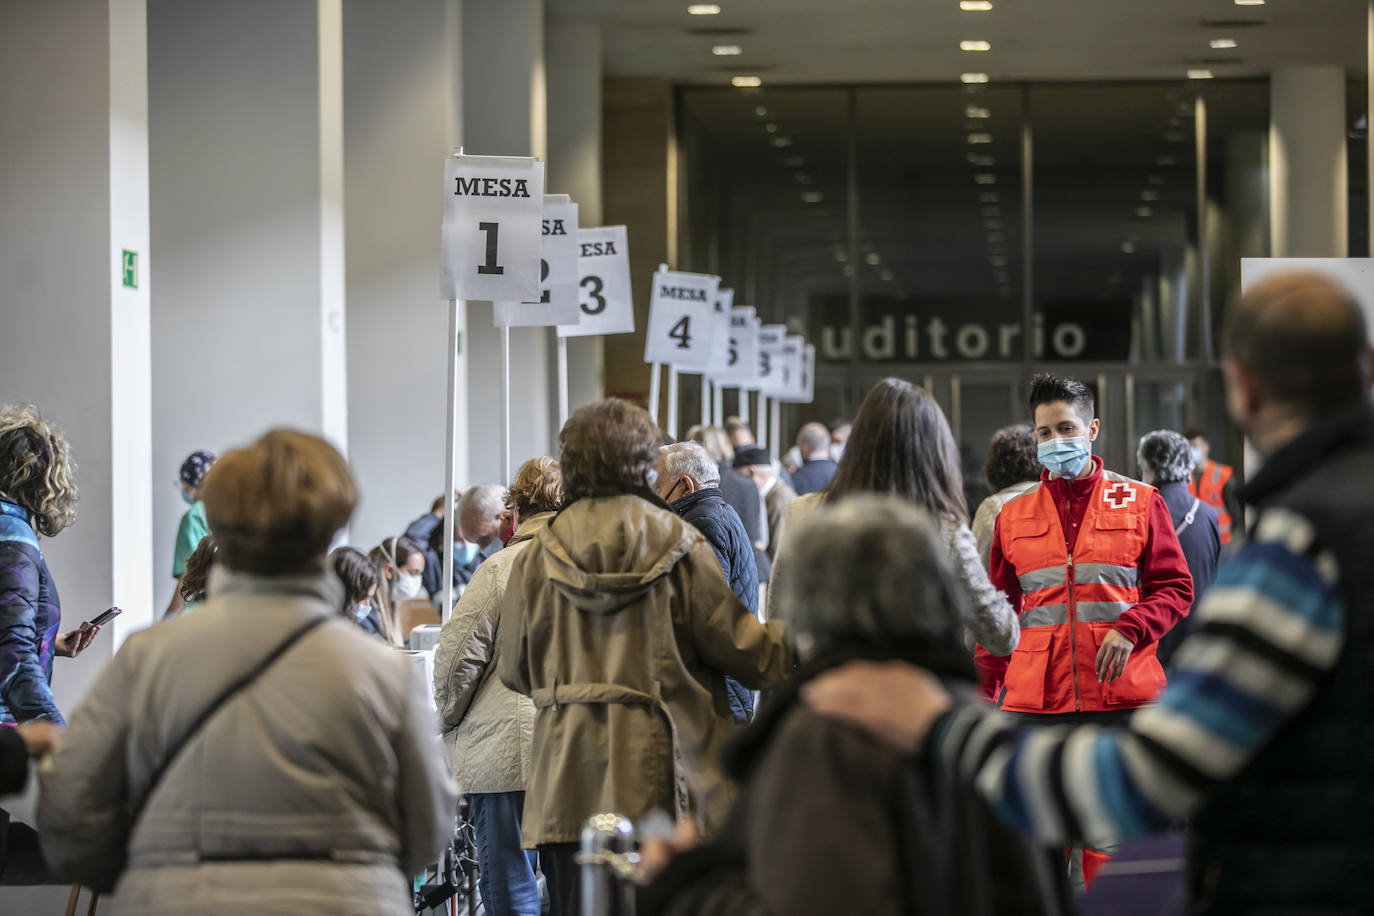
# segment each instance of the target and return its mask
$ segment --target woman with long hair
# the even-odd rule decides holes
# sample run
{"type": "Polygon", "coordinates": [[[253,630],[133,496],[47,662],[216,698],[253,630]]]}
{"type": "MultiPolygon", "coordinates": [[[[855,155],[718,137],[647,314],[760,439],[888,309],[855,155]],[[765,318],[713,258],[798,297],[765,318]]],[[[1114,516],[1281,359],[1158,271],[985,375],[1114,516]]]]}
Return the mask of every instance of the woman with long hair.
{"type": "Polygon", "coordinates": [[[957,575],[969,597],[966,626],[973,640],[996,654],[1010,654],[1019,640],[1019,622],[1006,596],[992,587],[978,554],[977,545],[970,528],[957,447],[944,414],[933,398],[921,387],[889,377],[876,384],[863,401],[835,475],[826,490],[797,499],[789,511],[783,540],[774,562],[774,578],[768,593],[769,619],[782,614],[779,604],[786,589],[780,587],[791,573],[788,546],[790,532],[807,523],[818,507],[854,493],[866,492],[893,495],[924,509],[937,523],[957,575]]]}
{"type": "Polygon", "coordinates": [[[424,548],[406,535],[386,538],[369,552],[368,556],[379,575],[379,584],[374,601],[383,637],[394,647],[404,647],[408,642],[409,633],[404,632],[399,609],[405,601],[415,599],[428,600],[423,582],[427,561],[424,548]]]}

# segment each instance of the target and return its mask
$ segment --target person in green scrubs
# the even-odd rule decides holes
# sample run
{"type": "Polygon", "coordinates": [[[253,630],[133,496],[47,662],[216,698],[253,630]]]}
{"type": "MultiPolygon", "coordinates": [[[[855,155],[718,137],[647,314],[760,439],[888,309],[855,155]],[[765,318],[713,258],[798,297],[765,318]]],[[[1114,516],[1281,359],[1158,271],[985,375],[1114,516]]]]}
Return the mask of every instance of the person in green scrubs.
{"type": "MultiPolygon", "coordinates": [[[[185,572],[187,559],[210,532],[206,519],[204,505],[201,499],[201,487],[205,477],[217,458],[213,453],[204,450],[194,452],[185,459],[179,471],[178,486],[188,507],[181,519],[174,547],[172,574],[178,581],[185,572]]],[[[184,603],[179,588],[175,590],[165,616],[173,616],[181,610],[184,603]]]]}

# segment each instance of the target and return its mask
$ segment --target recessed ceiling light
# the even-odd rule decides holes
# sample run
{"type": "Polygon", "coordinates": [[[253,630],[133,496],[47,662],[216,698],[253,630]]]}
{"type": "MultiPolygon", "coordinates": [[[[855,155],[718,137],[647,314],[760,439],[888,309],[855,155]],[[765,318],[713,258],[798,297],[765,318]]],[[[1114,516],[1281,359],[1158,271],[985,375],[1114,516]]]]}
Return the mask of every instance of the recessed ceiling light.
{"type": "Polygon", "coordinates": [[[751,88],[761,86],[762,82],[761,78],[757,76],[734,76],[731,81],[733,86],[741,88],[751,88]]]}
{"type": "Polygon", "coordinates": [[[853,265],[845,264],[842,270],[842,275],[847,278],[854,276],[854,270],[853,265]]]}
{"type": "Polygon", "coordinates": [[[1000,231],[987,232],[986,239],[989,244],[999,245],[1002,243],[1003,239],[1002,235],[1000,231]]]}
{"type": "Polygon", "coordinates": [[[971,133],[967,135],[967,142],[970,144],[991,144],[993,139],[991,133],[981,132],[971,133]]]}
{"type": "Polygon", "coordinates": [[[1001,227],[1001,223],[1000,219],[984,219],[984,229],[990,231],[998,231],[1001,227]]]}
{"type": "Polygon", "coordinates": [[[1176,162],[1175,157],[1171,155],[1159,155],[1155,161],[1158,166],[1164,167],[1173,166],[1176,162]]]}
{"type": "Polygon", "coordinates": [[[767,108],[761,105],[755,107],[755,115],[760,118],[766,117],[768,112],[767,108]]]}
{"type": "Polygon", "coordinates": [[[715,15],[721,12],[720,6],[715,4],[693,4],[688,6],[687,12],[692,15],[715,15]]]}
{"type": "Polygon", "coordinates": [[[791,145],[793,141],[790,137],[782,136],[775,136],[770,138],[770,141],[773,146],[777,148],[785,148],[791,145]]]}
{"type": "Polygon", "coordinates": [[[783,159],[782,161],[782,165],[787,168],[799,168],[804,166],[805,162],[804,158],[800,156],[791,156],[783,159]]]}
{"type": "Polygon", "coordinates": [[[971,52],[983,52],[992,50],[989,42],[984,40],[964,40],[960,42],[960,50],[971,52]]]}
{"type": "Polygon", "coordinates": [[[1209,44],[1212,49],[1233,49],[1238,46],[1235,39],[1227,38],[1218,38],[1210,40],[1209,44]]]}
{"type": "Polygon", "coordinates": [[[777,124],[771,122],[764,125],[765,131],[771,134],[778,132],[779,128],[777,124]]]}
{"type": "Polygon", "coordinates": [[[1265,4],[1265,0],[1234,0],[1236,6],[1259,6],[1265,4]]]}
{"type": "Polygon", "coordinates": [[[881,264],[881,258],[879,254],[875,252],[870,252],[865,257],[865,262],[871,266],[877,266],[881,264]]]}
{"type": "Polygon", "coordinates": [[[818,191],[805,191],[801,193],[801,198],[804,203],[812,204],[821,202],[824,199],[822,193],[818,191]]]}
{"type": "Polygon", "coordinates": [[[979,194],[979,201],[982,203],[997,203],[999,200],[999,196],[997,192],[984,192],[979,194]]]}
{"type": "Polygon", "coordinates": [[[988,108],[971,105],[967,105],[965,111],[965,116],[970,119],[985,119],[990,118],[990,111],[988,108]]]}
{"type": "Polygon", "coordinates": [[[1164,138],[1168,143],[1184,143],[1187,138],[1186,134],[1181,131],[1169,131],[1165,133],[1164,138]]]}
{"type": "Polygon", "coordinates": [[[794,179],[799,183],[805,185],[811,184],[813,179],[809,174],[803,171],[798,171],[794,173],[794,179]]]}
{"type": "Polygon", "coordinates": [[[1126,241],[1121,244],[1121,251],[1126,254],[1132,254],[1136,252],[1136,247],[1134,243],[1130,241],[1126,241]]]}
{"type": "Polygon", "coordinates": [[[1150,184],[1159,185],[1163,185],[1166,180],[1163,175],[1155,174],[1151,174],[1147,176],[1147,180],[1150,184]]]}
{"type": "Polygon", "coordinates": [[[969,84],[981,84],[989,82],[989,77],[987,73],[970,72],[961,74],[960,78],[962,83],[969,84]]]}
{"type": "Polygon", "coordinates": [[[988,0],[961,0],[960,5],[960,9],[964,11],[991,11],[994,5],[988,0]]]}
{"type": "Polygon", "coordinates": [[[1153,209],[1148,206],[1140,206],[1135,209],[1135,215],[1140,218],[1149,218],[1153,216],[1153,209]]]}
{"type": "Polygon", "coordinates": [[[996,175],[991,173],[980,173],[975,175],[975,183],[982,185],[990,185],[996,183],[996,175]]]}
{"type": "Polygon", "coordinates": [[[1160,199],[1160,195],[1157,190],[1145,189],[1141,191],[1141,201],[1157,201],[1160,199]]]}
{"type": "Polygon", "coordinates": [[[1006,267],[1007,263],[1007,260],[1005,256],[995,255],[990,258],[990,263],[993,267],[998,268],[1006,267]]]}
{"type": "Polygon", "coordinates": [[[993,218],[1000,217],[1000,207],[995,205],[991,206],[986,206],[982,207],[981,212],[984,217],[993,218]]]}
{"type": "Polygon", "coordinates": [[[1213,74],[1210,69],[1202,68],[1197,69],[1188,69],[1186,78],[1195,80],[1198,79],[1213,79],[1213,74]]]}
{"type": "Polygon", "coordinates": [[[717,56],[736,56],[742,54],[742,50],[741,46],[735,45],[717,45],[712,47],[712,53],[717,56]]]}
{"type": "Polygon", "coordinates": [[[887,269],[884,269],[879,272],[880,279],[888,283],[894,279],[894,275],[892,271],[887,269]]]}
{"type": "Polygon", "coordinates": [[[970,152],[967,156],[968,161],[973,165],[980,168],[993,168],[996,164],[995,157],[988,155],[981,155],[970,152]]]}

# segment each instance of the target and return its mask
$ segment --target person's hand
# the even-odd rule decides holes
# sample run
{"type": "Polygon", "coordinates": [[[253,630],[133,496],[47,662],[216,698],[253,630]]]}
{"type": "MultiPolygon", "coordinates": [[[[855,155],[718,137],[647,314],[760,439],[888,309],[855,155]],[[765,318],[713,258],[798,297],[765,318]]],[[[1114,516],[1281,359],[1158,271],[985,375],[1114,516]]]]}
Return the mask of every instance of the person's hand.
{"type": "Polygon", "coordinates": [[[817,714],[853,725],[899,752],[915,753],[923,746],[930,729],[938,717],[950,707],[953,698],[939,680],[927,671],[903,662],[887,662],[855,661],[823,674],[801,688],[802,699],[817,714]]]}
{"type": "Polygon", "coordinates": [[[675,835],[648,838],[642,843],[639,852],[639,874],[642,881],[647,884],[659,875],[675,857],[701,844],[701,837],[693,819],[687,818],[678,823],[675,835]]]}
{"type": "Polygon", "coordinates": [[[1134,643],[1116,630],[1109,630],[1104,637],[1095,660],[1095,669],[1100,681],[1106,683],[1118,679],[1124,671],[1125,666],[1134,648],[1134,643]]]}
{"type": "Polygon", "coordinates": [[[55,640],[55,654],[61,656],[75,658],[88,647],[100,631],[101,627],[93,625],[88,622],[84,622],[76,629],[60,635],[55,640]]]}
{"type": "Polygon", "coordinates": [[[30,758],[37,759],[56,749],[61,742],[64,729],[54,723],[44,720],[35,720],[17,726],[17,731],[30,758]]]}

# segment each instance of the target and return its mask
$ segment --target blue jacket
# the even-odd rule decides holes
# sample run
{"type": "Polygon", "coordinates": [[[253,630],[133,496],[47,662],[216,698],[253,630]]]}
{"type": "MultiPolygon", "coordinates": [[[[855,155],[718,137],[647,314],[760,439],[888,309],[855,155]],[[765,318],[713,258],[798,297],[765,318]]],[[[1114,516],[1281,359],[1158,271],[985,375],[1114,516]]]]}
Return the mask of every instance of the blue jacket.
{"type": "MultiPolygon", "coordinates": [[[[1194,584],[1193,609],[1197,605],[1203,594],[1213,581],[1219,558],[1220,546],[1218,517],[1214,508],[1205,502],[1199,502],[1193,522],[1177,536],[1194,584]]],[[[1157,490],[1168,508],[1176,530],[1195,501],[1185,481],[1160,484],[1157,490]]],[[[1160,663],[1166,665],[1191,629],[1193,618],[1190,608],[1190,614],[1178,622],[1173,629],[1159,639],[1157,652],[1160,663]]]]}
{"type": "MultiPolygon", "coordinates": [[[[674,501],[671,505],[673,511],[701,532],[716,555],[728,584],[732,591],[752,614],[758,615],[758,578],[753,545],[738,514],[726,501],[719,487],[705,487],[674,501]]],[[[748,721],[753,711],[753,693],[727,676],[732,716],[738,722],[748,721]]]]}
{"type": "Polygon", "coordinates": [[[15,503],[0,498],[0,723],[15,723],[43,717],[61,725],[65,723],[56,705],[50,686],[53,656],[60,623],[60,601],[26,511],[15,503]]]}
{"type": "Polygon", "coordinates": [[[837,469],[837,464],[828,458],[809,458],[792,476],[792,489],[800,496],[823,490],[828,486],[837,469]]]}

